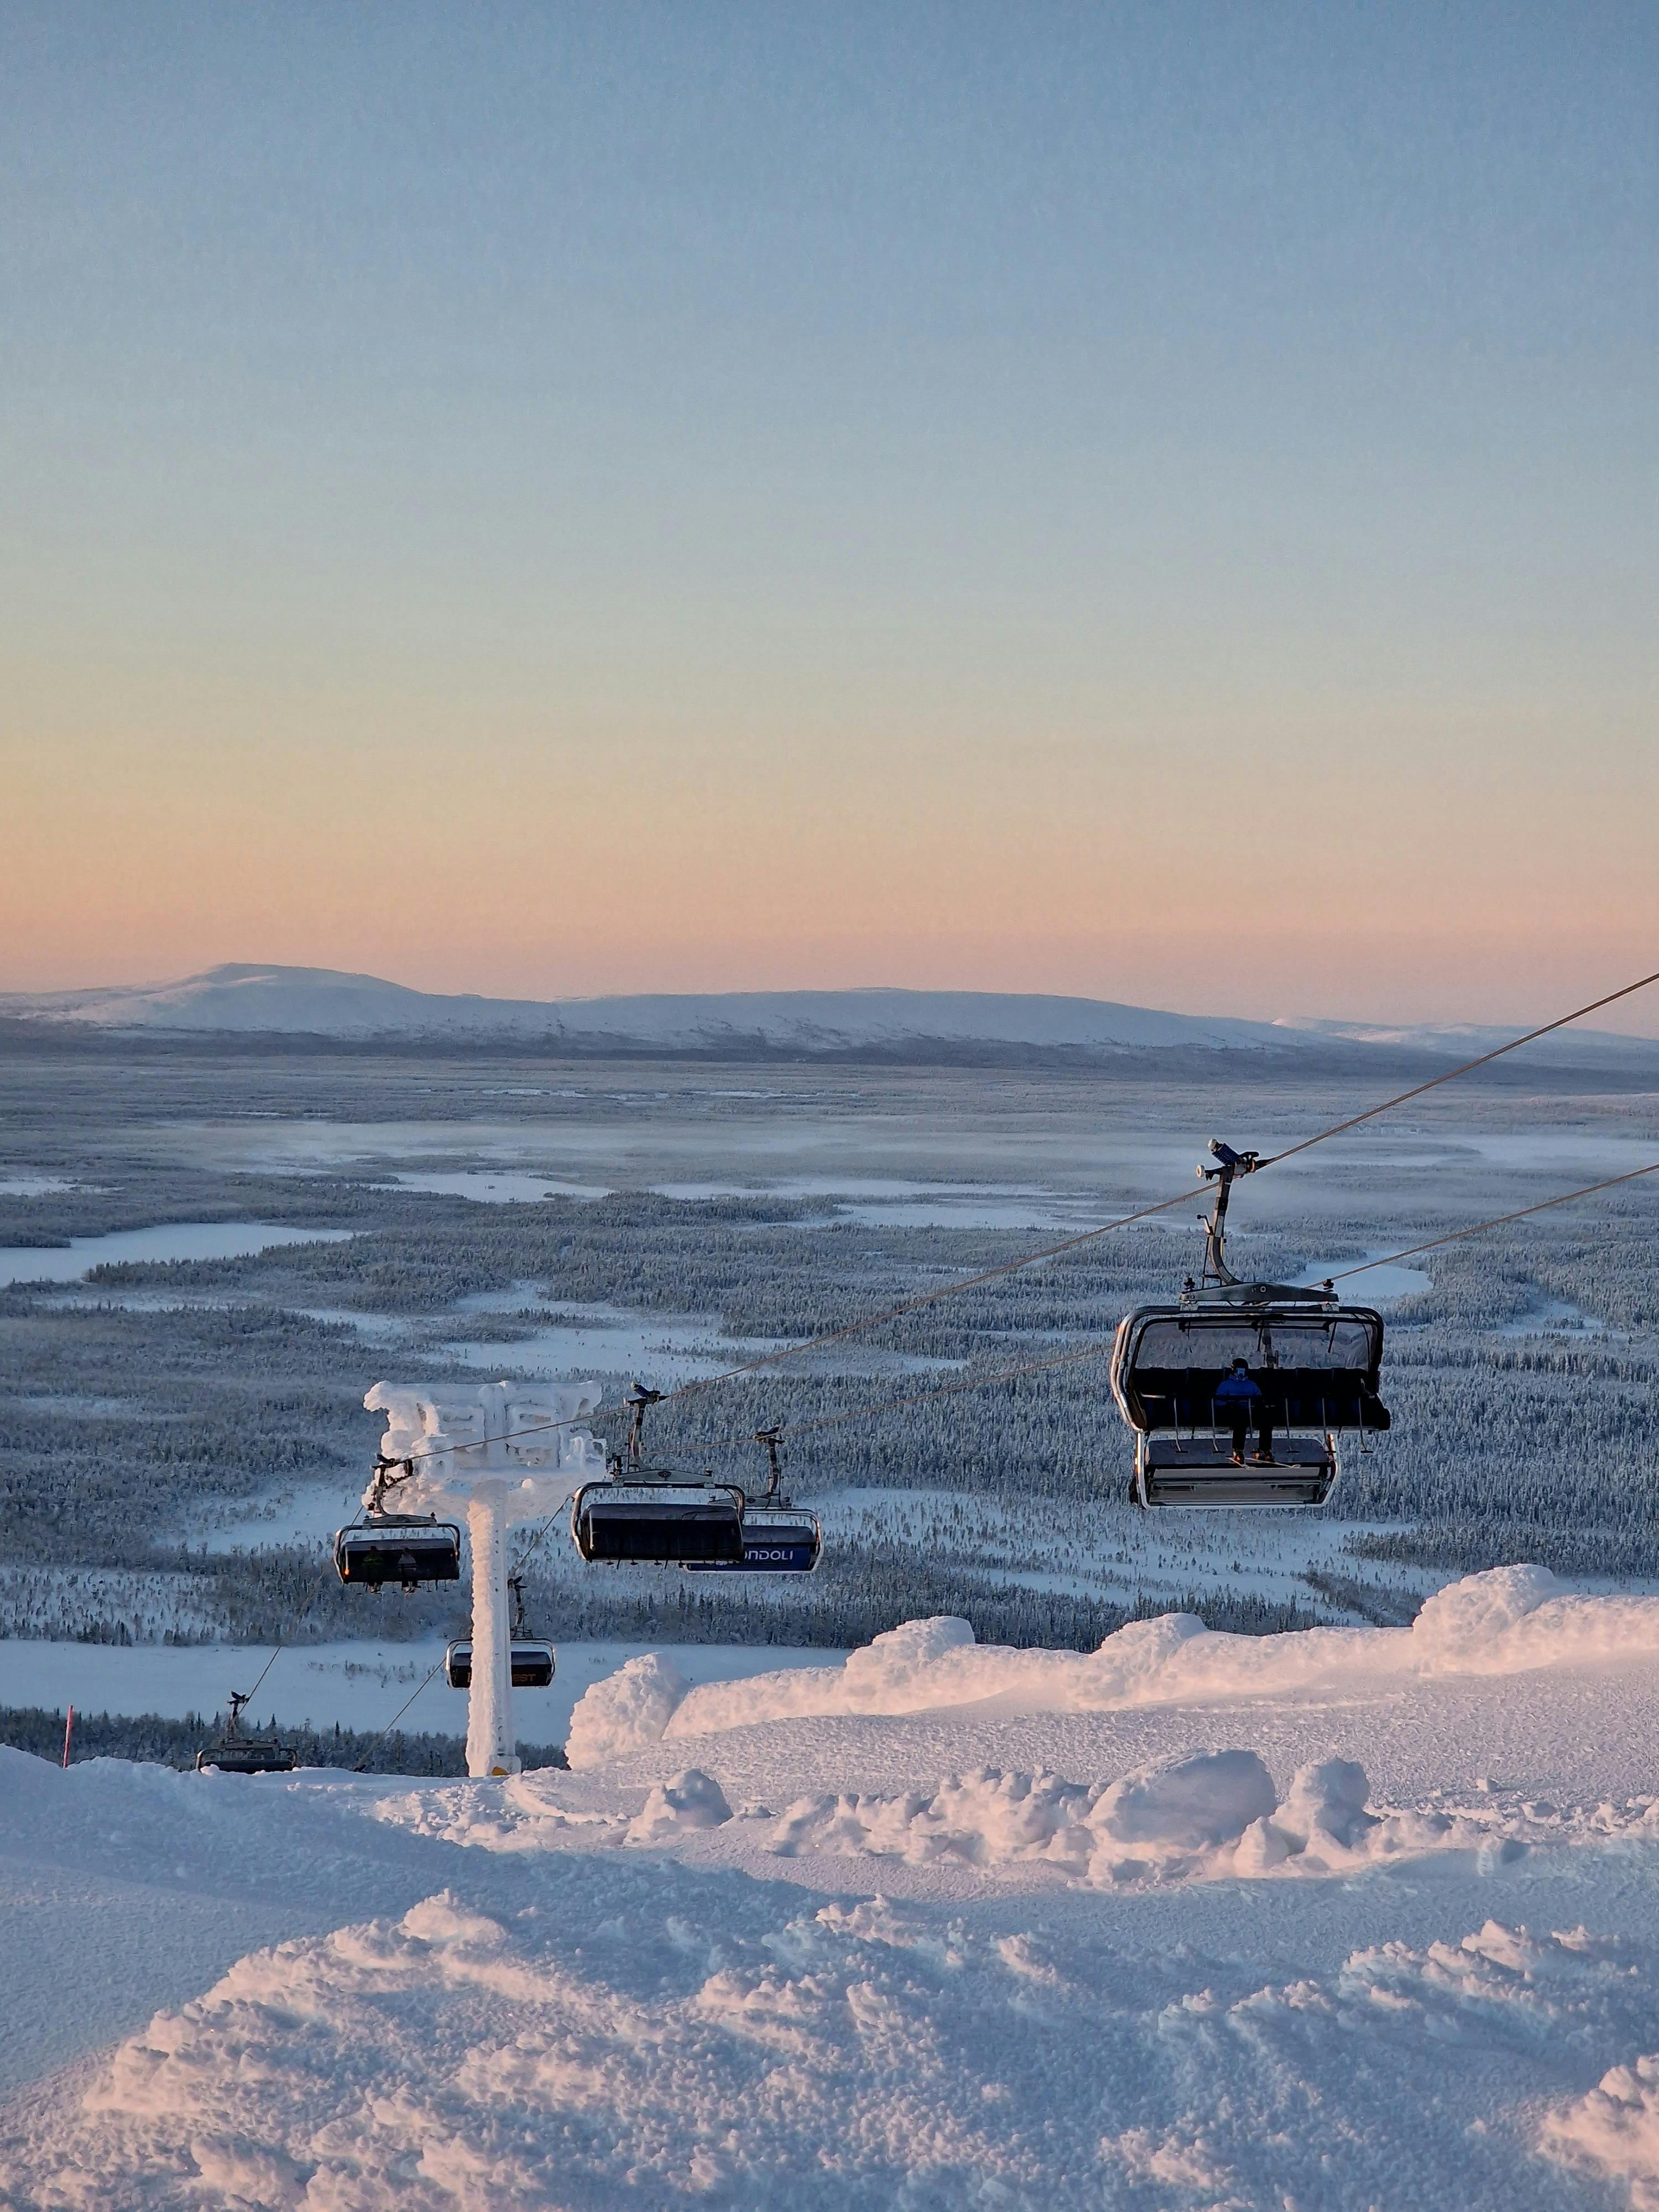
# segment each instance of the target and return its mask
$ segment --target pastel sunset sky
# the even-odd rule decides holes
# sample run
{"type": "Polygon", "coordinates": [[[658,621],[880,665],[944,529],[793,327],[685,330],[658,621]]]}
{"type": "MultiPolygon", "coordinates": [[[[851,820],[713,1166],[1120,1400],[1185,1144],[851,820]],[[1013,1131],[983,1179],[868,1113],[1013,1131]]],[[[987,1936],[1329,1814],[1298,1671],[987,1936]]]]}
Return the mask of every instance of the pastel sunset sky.
{"type": "Polygon", "coordinates": [[[1522,1021],[1659,966],[1659,14],[1650,5],[795,4],[703,1],[1,7],[0,988],[158,979],[235,958],[362,969],[427,988],[520,995],[881,983],[1073,992],[1194,1011],[1522,1021]]]}

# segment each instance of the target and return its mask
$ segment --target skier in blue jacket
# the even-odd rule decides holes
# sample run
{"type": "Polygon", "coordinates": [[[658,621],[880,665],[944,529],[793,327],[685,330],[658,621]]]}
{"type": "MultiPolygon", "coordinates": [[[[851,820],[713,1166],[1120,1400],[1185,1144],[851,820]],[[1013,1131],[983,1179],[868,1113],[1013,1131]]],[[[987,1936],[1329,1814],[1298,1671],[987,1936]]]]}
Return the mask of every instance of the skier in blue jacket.
{"type": "Polygon", "coordinates": [[[1272,1428],[1261,1388],[1250,1374],[1246,1358],[1240,1355],[1233,1359],[1231,1371],[1218,1382],[1214,1394],[1215,1404],[1231,1428],[1233,1463],[1243,1465],[1245,1439],[1253,1420],[1257,1431],[1258,1444],[1253,1463],[1269,1466],[1275,1464],[1272,1450],[1272,1428]]]}

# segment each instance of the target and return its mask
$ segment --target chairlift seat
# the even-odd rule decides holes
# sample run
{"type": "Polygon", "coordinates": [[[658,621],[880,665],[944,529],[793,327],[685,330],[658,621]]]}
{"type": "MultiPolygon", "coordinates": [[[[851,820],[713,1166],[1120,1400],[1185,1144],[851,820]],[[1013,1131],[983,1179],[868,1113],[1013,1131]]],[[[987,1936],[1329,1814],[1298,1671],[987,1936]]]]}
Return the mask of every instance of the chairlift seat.
{"type": "Polygon", "coordinates": [[[1271,1466],[1256,1465],[1247,1449],[1243,1466],[1233,1462],[1230,1442],[1208,1436],[1188,1437],[1143,1435],[1138,1438],[1133,1493],[1135,1504],[1146,1507],[1317,1507],[1325,1504],[1334,1487],[1339,1469],[1329,1437],[1275,1437],[1271,1466]]]}
{"type": "Polygon", "coordinates": [[[739,1559],[714,1562],[688,1561],[688,1572],[750,1572],[800,1574],[813,1572],[818,1563],[822,1548],[821,1529],[816,1517],[808,1514],[770,1514],[760,1520],[745,1515],[743,1526],[743,1556],[739,1559]]]}
{"type": "Polygon", "coordinates": [[[297,1765],[297,1753],[289,1747],[275,1741],[239,1737],[204,1749],[198,1753],[195,1764],[197,1771],[217,1771],[222,1772],[252,1775],[264,1772],[292,1772],[297,1765]]]}
{"type": "Polygon", "coordinates": [[[732,1486],[662,1482],[639,1484],[605,1480],[583,1486],[572,1503],[572,1536],[583,1559],[595,1563],[741,1566],[744,1553],[743,1493],[732,1486]]]}
{"type": "Polygon", "coordinates": [[[371,1517],[337,1532],[333,1557],[342,1583],[377,1589],[389,1583],[410,1591],[421,1584],[455,1582],[460,1578],[460,1531],[457,1524],[428,1519],[380,1520],[371,1517]]]}
{"type": "MultiPolygon", "coordinates": [[[[510,1648],[510,1679],[513,1688],[545,1688],[553,1682],[556,1671],[556,1656],[552,1644],[538,1640],[514,1640],[510,1648]]],[[[470,1638],[453,1641],[447,1645],[445,1656],[445,1675],[450,1687],[466,1691],[471,1686],[473,1644],[470,1638]]]]}

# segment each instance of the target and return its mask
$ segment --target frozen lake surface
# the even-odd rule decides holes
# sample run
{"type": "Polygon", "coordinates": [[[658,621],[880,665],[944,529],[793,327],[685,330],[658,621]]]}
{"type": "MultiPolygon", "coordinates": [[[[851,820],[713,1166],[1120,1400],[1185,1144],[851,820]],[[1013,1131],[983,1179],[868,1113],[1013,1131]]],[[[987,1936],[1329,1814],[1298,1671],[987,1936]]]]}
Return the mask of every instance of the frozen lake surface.
{"type": "MultiPolygon", "coordinates": [[[[122,1646],[0,1638],[0,1705],[64,1711],[70,1702],[82,1713],[180,1718],[222,1713],[228,1692],[252,1685],[271,1656],[270,1646],[122,1646]]],[[[467,1698],[448,1687],[441,1673],[420,1687],[443,1657],[442,1641],[398,1642],[365,1638],[283,1650],[257,1696],[258,1723],[374,1731],[388,1726],[412,1692],[420,1692],[398,1726],[407,1733],[465,1734],[467,1698]]],[[[515,1729],[521,1741],[562,1744],[573,1705],[592,1683],[617,1671],[628,1659],[650,1650],[664,1650],[682,1678],[694,1684],[733,1680],[787,1668],[839,1663],[841,1650],[775,1645],[673,1645],[622,1641],[559,1643],[555,1638],[558,1672],[550,1688],[513,1692],[515,1729]]]]}
{"type": "Polygon", "coordinates": [[[1557,1299],[1547,1300],[1528,1313],[1501,1325],[1495,1333],[1504,1337],[1567,1336],[1599,1337],[1607,1334],[1606,1323],[1571,1302],[1557,1299]]]}
{"type": "MultiPolygon", "coordinates": [[[[1065,1197],[1049,1189],[1021,1186],[848,1176],[810,1176],[697,1181],[654,1180],[641,1187],[659,1196],[693,1202],[725,1198],[823,1200],[842,1217],[876,1228],[1025,1228],[1069,1232],[1092,1225],[1109,1210],[1104,1201],[1065,1197]]],[[[437,1171],[399,1170],[374,1187],[460,1197],[481,1204],[528,1203],[561,1197],[596,1201],[619,1187],[503,1167],[437,1171]]]]}
{"type": "Polygon", "coordinates": [[[489,1342],[447,1342],[441,1347],[447,1358],[495,1376],[515,1372],[548,1380],[580,1380],[598,1373],[649,1377],[653,1388],[672,1389],[686,1381],[715,1375],[775,1347],[769,1342],[749,1344],[732,1340],[717,1341],[717,1323],[708,1317],[638,1316],[618,1312],[614,1317],[550,1328],[524,1339],[489,1342]]]}
{"type": "Polygon", "coordinates": [[[259,1222],[168,1223],[93,1237],[73,1238],[64,1248],[0,1247],[0,1285],[36,1282],[70,1282],[84,1279],[92,1268],[106,1264],[229,1259],[252,1255],[280,1246],[346,1241],[352,1231],[300,1228],[259,1222]]]}
{"type": "Polygon", "coordinates": [[[1337,1275],[1337,1292],[1343,1300],[1360,1304],[1384,1304],[1431,1289],[1433,1278],[1424,1269],[1380,1260],[1372,1265],[1368,1261],[1353,1273],[1354,1263],[1320,1262],[1306,1267],[1292,1279],[1295,1286],[1310,1287],[1337,1275]]]}
{"type": "Polygon", "coordinates": [[[447,1172],[398,1172],[372,1187],[382,1189],[394,1188],[458,1197],[484,1204],[538,1202],[550,1198],[565,1197],[592,1200],[608,1196],[611,1186],[566,1181],[546,1176],[512,1170],[480,1169],[447,1172]]]}

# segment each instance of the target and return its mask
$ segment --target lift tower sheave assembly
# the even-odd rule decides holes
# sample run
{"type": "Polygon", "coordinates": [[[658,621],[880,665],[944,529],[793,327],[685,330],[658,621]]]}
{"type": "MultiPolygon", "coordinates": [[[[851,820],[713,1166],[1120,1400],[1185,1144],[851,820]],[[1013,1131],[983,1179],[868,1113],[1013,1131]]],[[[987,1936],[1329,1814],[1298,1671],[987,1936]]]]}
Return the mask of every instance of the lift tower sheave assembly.
{"type": "Polygon", "coordinates": [[[517,1385],[502,1381],[471,1388],[378,1383],[366,1395],[365,1406],[387,1417],[381,1463],[400,1463],[408,1472],[397,1493],[399,1507],[412,1512],[465,1515],[471,1550],[472,1611],[467,1765],[473,1778],[518,1772],[511,1698],[513,1613],[507,1587],[507,1531],[514,1524],[547,1517],[561,1509],[574,1488],[604,1473],[605,1449],[579,1421],[599,1407],[603,1392],[597,1382],[554,1386],[517,1385]]]}

